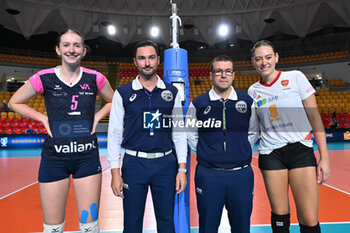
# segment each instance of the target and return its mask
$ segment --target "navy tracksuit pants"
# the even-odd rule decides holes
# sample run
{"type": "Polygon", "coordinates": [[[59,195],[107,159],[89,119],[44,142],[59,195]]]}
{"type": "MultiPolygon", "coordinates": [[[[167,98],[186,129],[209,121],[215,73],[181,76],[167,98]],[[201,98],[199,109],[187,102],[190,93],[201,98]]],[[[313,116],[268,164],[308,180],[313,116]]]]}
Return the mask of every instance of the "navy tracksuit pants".
{"type": "Polygon", "coordinates": [[[124,229],[123,233],[142,233],[144,212],[148,188],[150,187],[153,202],[157,225],[157,233],[175,233],[174,220],[174,214],[175,186],[178,164],[177,166],[177,161],[173,153],[170,154],[162,157],[153,159],[141,158],[125,154],[122,167],[122,176],[124,183],[124,197],[123,201],[124,217],[124,229]]]}
{"type": "Polygon", "coordinates": [[[251,166],[235,171],[226,171],[211,169],[197,164],[195,176],[195,182],[197,202],[197,207],[199,215],[199,233],[217,233],[221,220],[223,207],[227,208],[229,221],[231,228],[231,233],[250,233],[250,218],[252,211],[254,183],[254,175],[251,166]]]}

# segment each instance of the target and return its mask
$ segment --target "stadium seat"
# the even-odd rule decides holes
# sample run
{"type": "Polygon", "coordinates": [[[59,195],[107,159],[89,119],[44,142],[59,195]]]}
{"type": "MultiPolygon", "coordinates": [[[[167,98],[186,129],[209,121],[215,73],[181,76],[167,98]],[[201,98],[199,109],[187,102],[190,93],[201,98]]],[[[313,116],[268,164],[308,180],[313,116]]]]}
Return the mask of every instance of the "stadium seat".
{"type": "Polygon", "coordinates": [[[6,128],[5,131],[6,134],[13,134],[14,133],[12,128],[6,128]]]}
{"type": "Polygon", "coordinates": [[[13,129],[20,128],[21,125],[17,122],[13,122],[15,123],[12,123],[12,127],[13,129]]]}
{"type": "Polygon", "coordinates": [[[16,122],[20,124],[24,123],[23,122],[23,118],[21,117],[17,118],[16,117],[16,122]]]}
{"type": "Polygon", "coordinates": [[[23,133],[22,129],[18,128],[16,128],[15,130],[14,128],[14,133],[17,134],[22,134],[23,133]]]}

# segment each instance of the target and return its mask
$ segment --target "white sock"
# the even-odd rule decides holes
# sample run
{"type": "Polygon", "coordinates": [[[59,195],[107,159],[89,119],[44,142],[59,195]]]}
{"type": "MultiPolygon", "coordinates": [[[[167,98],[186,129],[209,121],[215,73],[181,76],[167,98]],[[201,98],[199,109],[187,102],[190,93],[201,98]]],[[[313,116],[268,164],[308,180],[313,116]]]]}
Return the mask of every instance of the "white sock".
{"type": "Polygon", "coordinates": [[[98,220],[95,221],[87,223],[79,223],[81,232],[84,233],[100,233],[99,223],[98,220]]]}
{"type": "Polygon", "coordinates": [[[63,233],[65,224],[65,220],[63,223],[56,225],[49,225],[44,223],[43,225],[44,229],[43,233],[63,233]]]}

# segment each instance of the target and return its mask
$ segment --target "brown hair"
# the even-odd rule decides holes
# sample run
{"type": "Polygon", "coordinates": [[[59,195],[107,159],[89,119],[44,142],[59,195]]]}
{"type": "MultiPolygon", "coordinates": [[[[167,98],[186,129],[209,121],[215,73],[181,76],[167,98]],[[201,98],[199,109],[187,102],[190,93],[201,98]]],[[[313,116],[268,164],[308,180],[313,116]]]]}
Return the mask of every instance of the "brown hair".
{"type": "Polygon", "coordinates": [[[256,42],[251,50],[251,53],[254,58],[254,53],[256,49],[262,46],[270,46],[272,49],[274,53],[276,53],[275,50],[274,46],[273,46],[272,42],[271,42],[267,40],[261,40],[257,42],[256,42]]]}
{"type": "Polygon", "coordinates": [[[232,68],[234,68],[234,63],[233,61],[229,56],[225,55],[220,55],[216,57],[211,61],[210,69],[211,73],[213,70],[213,66],[215,62],[220,61],[230,61],[232,64],[232,68]]]}

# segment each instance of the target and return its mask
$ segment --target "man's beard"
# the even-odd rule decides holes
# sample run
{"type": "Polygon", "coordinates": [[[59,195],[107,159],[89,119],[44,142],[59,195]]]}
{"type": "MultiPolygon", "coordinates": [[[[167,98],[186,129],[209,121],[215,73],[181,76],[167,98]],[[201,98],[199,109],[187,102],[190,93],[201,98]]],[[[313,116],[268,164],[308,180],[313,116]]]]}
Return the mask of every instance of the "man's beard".
{"type": "MultiPolygon", "coordinates": [[[[151,73],[145,73],[143,70],[143,68],[139,70],[140,74],[147,80],[149,80],[156,74],[157,70],[154,68],[153,68],[151,73]]],[[[146,68],[145,66],[144,68],[146,68]]]]}

